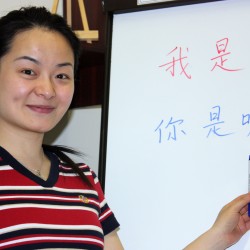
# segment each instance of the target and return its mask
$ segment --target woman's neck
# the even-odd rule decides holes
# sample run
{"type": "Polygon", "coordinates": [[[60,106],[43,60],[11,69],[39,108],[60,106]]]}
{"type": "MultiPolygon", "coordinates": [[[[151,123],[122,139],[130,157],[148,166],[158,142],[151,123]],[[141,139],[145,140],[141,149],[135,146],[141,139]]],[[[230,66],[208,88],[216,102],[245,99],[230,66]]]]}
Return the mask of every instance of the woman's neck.
{"type": "Polygon", "coordinates": [[[42,146],[43,138],[43,134],[35,133],[31,132],[21,133],[11,130],[6,131],[0,127],[0,145],[6,150],[18,161],[25,167],[30,171],[35,174],[41,178],[46,180],[48,178],[50,170],[50,161],[44,153],[42,146]]]}
{"type": "Polygon", "coordinates": [[[43,133],[39,133],[25,130],[14,126],[7,126],[3,123],[0,123],[0,145],[3,147],[12,154],[19,155],[27,154],[30,155],[36,155],[40,154],[44,135],[43,133]]]}

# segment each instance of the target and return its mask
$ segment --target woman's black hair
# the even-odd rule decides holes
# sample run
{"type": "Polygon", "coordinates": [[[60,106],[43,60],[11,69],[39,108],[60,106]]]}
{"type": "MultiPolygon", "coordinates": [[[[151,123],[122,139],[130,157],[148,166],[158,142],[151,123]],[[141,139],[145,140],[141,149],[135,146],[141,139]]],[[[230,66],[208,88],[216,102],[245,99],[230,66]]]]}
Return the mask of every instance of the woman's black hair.
{"type": "Polygon", "coordinates": [[[79,164],[75,163],[67,154],[73,154],[82,157],[83,155],[82,153],[71,148],[63,146],[55,145],[49,145],[43,144],[43,147],[44,151],[48,151],[53,153],[57,155],[63,163],[64,164],[68,167],[70,167],[80,176],[82,180],[90,186],[92,186],[92,185],[89,180],[83,172],[79,167],[79,164]]]}
{"type": "Polygon", "coordinates": [[[18,33],[26,31],[37,27],[60,33],[68,42],[71,47],[74,54],[74,68],[76,73],[76,69],[77,71],[81,47],[80,41],[72,30],[67,23],[65,19],[61,16],[57,14],[53,14],[48,10],[44,7],[22,7],[21,9],[12,11],[7,14],[0,19],[0,59],[8,52],[11,47],[13,40],[18,33]]]}
{"type": "MultiPolygon", "coordinates": [[[[2,58],[11,48],[14,39],[17,34],[35,28],[41,28],[49,31],[56,32],[60,33],[68,42],[73,51],[74,57],[74,72],[76,73],[78,67],[78,63],[80,55],[81,46],[80,41],[72,30],[68,25],[66,21],[62,16],[52,13],[44,7],[24,7],[18,10],[14,10],[10,12],[6,15],[0,18],[0,58],[2,58]]],[[[83,155],[79,152],[74,150],[67,147],[62,146],[50,145],[43,145],[43,149],[51,152],[57,155],[64,164],[72,168],[81,178],[85,183],[91,186],[91,184],[89,180],[78,166],[80,165],[76,163],[67,155],[68,153],[78,155],[83,155]]]]}

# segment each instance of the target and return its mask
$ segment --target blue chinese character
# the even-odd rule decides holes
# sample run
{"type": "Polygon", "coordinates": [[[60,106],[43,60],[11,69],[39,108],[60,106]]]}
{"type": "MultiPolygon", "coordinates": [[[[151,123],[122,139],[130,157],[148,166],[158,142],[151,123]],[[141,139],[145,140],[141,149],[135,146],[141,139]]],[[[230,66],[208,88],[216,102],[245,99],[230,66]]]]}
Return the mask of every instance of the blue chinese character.
{"type": "MultiPolygon", "coordinates": [[[[244,126],[248,124],[250,124],[250,114],[242,114],[242,125],[244,126]]],[[[249,136],[250,134],[250,132],[249,132],[247,136],[249,136]]]]}
{"type": "Polygon", "coordinates": [[[209,133],[208,131],[207,137],[209,137],[211,133],[212,133],[217,136],[226,136],[231,134],[233,133],[219,133],[220,128],[221,129],[220,125],[225,123],[225,122],[220,120],[220,106],[216,106],[212,107],[213,111],[211,112],[210,113],[210,121],[211,123],[203,127],[204,128],[209,128],[209,133]]]}
{"type": "MultiPolygon", "coordinates": [[[[169,141],[171,139],[176,141],[177,139],[177,129],[176,127],[180,125],[185,121],[181,119],[177,120],[173,120],[173,117],[171,117],[169,121],[165,127],[163,125],[164,120],[161,120],[160,124],[159,124],[155,130],[156,131],[154,132],[159,131],[159,143],[163,142],[162,141],[162,127],[161,129],[162,125],[164,130],[165,129],[167,133],[166,139],[169,141]]],[[[180,132],[185,135],[186,135],[185,131],[181,129],[180,128],[180,132]]]]}

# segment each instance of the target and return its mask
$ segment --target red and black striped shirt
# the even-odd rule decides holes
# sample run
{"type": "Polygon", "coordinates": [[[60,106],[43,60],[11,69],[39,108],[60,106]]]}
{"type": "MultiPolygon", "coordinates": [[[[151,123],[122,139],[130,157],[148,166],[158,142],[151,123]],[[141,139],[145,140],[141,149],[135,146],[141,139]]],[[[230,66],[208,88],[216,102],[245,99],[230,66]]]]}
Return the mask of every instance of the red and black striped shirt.
{"type": "Polygon", "coordinates": [[[104,236],[119,227],[117,220],[107,204],[98,179],[93,171],[87,165],[81,164],[81,168],[94,187],[91,188],[81,180],[79,176],[70,168],[61,164],[57,156],[49,152],[46,153],[51,161],[51,168],[49,177],[46,181],[35,175],[24,167],[5,150],[0,147],[0,249],[44,249],[48,248],[73,249],[83,249],[98,250],[103,249],[104,243],[104,236]]]}

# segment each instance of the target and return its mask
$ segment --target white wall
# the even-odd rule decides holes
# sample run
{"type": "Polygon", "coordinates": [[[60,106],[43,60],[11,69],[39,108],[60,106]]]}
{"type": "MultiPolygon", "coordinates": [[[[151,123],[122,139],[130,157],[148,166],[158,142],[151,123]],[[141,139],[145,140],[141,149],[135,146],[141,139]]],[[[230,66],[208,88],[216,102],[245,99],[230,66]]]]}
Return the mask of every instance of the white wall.
{"type": "MultiPolygon", "coordinates": [[[[8,12],[14,9],[18,9],[21,7],[29,5],[39,6],[43,6],[51,10],[53,5],[54,0],[10,0],[12,1],[6,0],[1,0],[0,5],[0,16],[4,15],[8,12]]],[[[57,12],[58,14],[62,14],[63,6],[63,1],[61,0],[59,0],[58,10],[57,12]]]]}
{"type": "MultiPolygon", "coordinates": [[[[101,114],[101,106],[94,106],[96,107],[91,107],[75,109],[70,111],[63,119],[59,125],[52,131],[46,135],[45,139],[45,143],[49,143],[65,145],[71,147],[75,148],[85,154],[84,162],[90,166],[98,174],[99,147],[101,114]],[[62,132],[62,127],[64,129],[62,132]]],[[[51,10],[53,5],[53,0],[1,0],[0,3],[0,16],[4,15],[11,10],[18,9],[23,6],[32,5],[39,6],[43,6],[51,10]]],[[[63,9],[62,0],[60,0],[57,13],[62,15],[63,9]]]]}
{"type": "MultiPolygon", "coordinates": [[[[48,133],[45,137],[45,143],[51,144],[64,145],[74,148],[84,153],[84,157],[83,161],[87,164],[98,174],[99,146],[100,135],[101,113],[101,106],[95,106],[93,107],[81,108],[70,110],[65,116],[55,129],[48,133]]],[[[80,159],[74,158],[79,161],[80,159]]]]}

